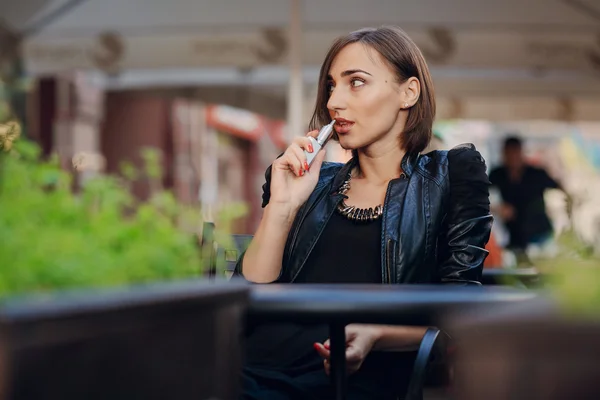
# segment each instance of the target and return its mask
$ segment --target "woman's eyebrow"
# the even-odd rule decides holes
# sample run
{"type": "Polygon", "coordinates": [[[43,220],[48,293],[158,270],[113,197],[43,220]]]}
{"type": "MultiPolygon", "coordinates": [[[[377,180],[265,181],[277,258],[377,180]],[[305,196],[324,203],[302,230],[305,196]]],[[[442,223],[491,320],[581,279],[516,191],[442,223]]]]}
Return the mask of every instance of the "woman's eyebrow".
{"type": "Polygon", "coordinates": [[[342,72],[341,75],[343,77],[354,74],[355,73],[363,73],[367,75],[372,76],[371,74],[363,70],[359,69],[351,69],[342,72]]]}
{"type": "MultiPolygon", "coordinates": [[[[371,76],[373,75],[361,69],[349,69],[351,70],[346,70],[341,73],[341,77],[345,77],[351,75],[355,73],[363,73],[367,75],[371,76]]],[[[329,80],[333,81],[334,79],[331,74],[328,74],[327,76],[327,80],[329,80]]]]}

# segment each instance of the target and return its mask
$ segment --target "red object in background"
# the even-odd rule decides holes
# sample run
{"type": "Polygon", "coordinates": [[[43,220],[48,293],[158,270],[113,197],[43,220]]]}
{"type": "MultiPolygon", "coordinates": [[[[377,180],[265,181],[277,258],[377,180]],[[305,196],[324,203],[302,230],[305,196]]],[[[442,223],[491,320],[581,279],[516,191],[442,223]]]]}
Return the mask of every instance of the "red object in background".
{"type": "Polygon", "coordinates": [[[288,146],[287,142],[285,138],[286,126],[285,121],[277,120],[271,120],[261,115],[245,110],[223,105],[208,105],[206,108],[206,117],[207,125],[215,129],[238,137],[253,142],[258,142],[266,133],[277,148],[284,150],[288,146]]]}
{"type": "Polygon", "coordinates": [[[267,129],[266,119],[259,115],[245,110],[223,105],[208,105],[206,108],[206,117],[207,125],[221,131],[226,132],[244,139],[254,142],[258,141],[263,135],[267,129]]]}
{"type": "Polygon", "coordinates": [[[492,232],[489,240],[485,248],[490,252],[484,262],[484,268],[502,268],[502,248],[498,244],[496,240],[493,232],[492,232]]]}

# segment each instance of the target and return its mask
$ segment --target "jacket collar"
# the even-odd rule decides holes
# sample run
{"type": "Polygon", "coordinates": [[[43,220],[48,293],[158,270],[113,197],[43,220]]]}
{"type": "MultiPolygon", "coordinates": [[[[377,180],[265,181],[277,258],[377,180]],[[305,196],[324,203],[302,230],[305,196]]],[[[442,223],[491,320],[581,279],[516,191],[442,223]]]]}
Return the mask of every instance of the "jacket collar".
{"type": "Polygon", "coordinates": [[[406,153],[401,162],[402,169],[405,175],[406,175],[409,179],[412,174],[418,162],[420,155],[420,153],[406,153]]]}
{"type": "MultiPolygon", "coordinates": [[[[357,157],[352,157],[347,163],[343,165],[341,169],[335,174],[331,187],[330,194],[337,194],[339,189],[353,168],[357,165],[358,161],[357,157]]],[[[402,169],[405,175],[409,178],[412,174],[419,159],[420,153],[406,153],[403,158],[401,162],[402,169]]]]}

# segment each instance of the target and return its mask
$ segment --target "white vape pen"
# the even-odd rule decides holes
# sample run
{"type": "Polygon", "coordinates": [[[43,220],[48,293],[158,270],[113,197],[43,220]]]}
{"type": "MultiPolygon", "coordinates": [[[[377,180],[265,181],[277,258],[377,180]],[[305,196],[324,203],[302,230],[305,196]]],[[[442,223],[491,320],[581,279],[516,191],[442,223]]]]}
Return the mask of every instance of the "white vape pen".
{"type": "Polygon", "coordinates": [[[313,147],[313,151],[312,153],[305,151],[305,153],[308,165],[310,166],[318,153],[321,149],[331,137],[334,131],[333,127],[336,121],[335,119],[328,124],[322,127],[318,134],[317,138],[310,136],[309,137],[313,147]]]}

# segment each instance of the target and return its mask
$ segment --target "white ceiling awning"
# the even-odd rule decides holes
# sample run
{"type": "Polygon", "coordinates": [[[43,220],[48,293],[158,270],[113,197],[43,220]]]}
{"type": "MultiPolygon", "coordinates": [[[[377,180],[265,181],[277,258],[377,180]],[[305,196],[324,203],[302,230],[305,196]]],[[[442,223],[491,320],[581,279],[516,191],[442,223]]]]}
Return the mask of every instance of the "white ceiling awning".
{"type": "MultiPolygon", "coordinates": [[[[287,33],[290,17],[290,0],[33,0],[39,8],[36,13],[19,2],[0,0],[0,12],[7,25],[20,32],[28,33],[23,49],[26,68],[30,74],[41,75],[76,69],[114,73],[116,77],[101,80],[112,88],[148,85],[200,85],[209,84],[284,85],[289,76],[287,71],[290,43],[287,33]]],[[[332,40],[339,35],[364,26],[395,24],[404,28],[424,52],[440,87],[463,87],[458,83],[481,82],[481,90],[496,90],[508,82],[524,91],[564,94],[571,90],[576,93],[600,95],[600,0],[370,0],[302,0],[302,59],[306,84],[314,82],[317,68],[332,40]]]]}
{"type": "MultiPolygon", "coordinates": [[[[169,33],[187,31],[246,32],[257,27],[275,27],[284,28],[289,25],[290,2],[282,0],[111,0],[38,0],[17,2],[10,0],[3,0],[2,14],[13,20],[14,29],[25,31],[34,27],[41,17],[74,3],[61,15],[49,22],[38,34],[57,37],[71,37],[94,36],[107,30],[117,31],[127,35],[146,35],[150,33],[169,33]]],[[[600,22],[600,3],[596,0],[405,0],[303,0],[303,26],[308,31],[332,28],[346,30],[368,25],[395,24],[408,28],[428,26],[441,26],[454,30],[489,31],[549,31],[570,33],[597,29],[600,22]]]]}

